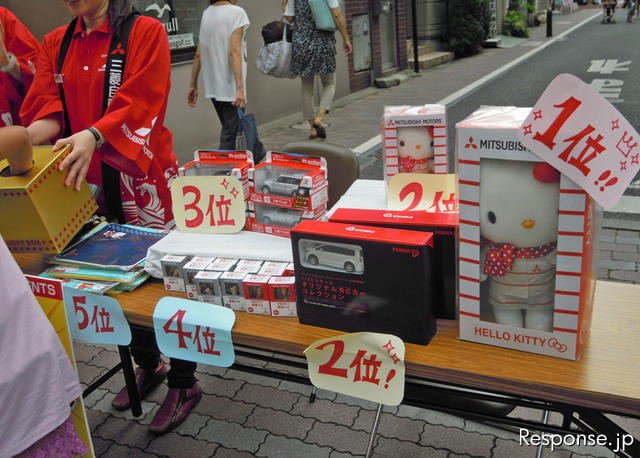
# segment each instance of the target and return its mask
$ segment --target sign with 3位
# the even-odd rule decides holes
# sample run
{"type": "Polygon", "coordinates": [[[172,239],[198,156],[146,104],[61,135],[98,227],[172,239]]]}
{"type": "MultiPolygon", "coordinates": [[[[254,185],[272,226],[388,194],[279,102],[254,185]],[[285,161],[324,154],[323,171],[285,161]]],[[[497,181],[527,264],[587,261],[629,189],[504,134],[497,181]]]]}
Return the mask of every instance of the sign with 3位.
{"type": "Polygon", "coordinates": [[[546,89],[520,128],[518,135],[521,143],[579,185],[606,209],[616,204],[640,168],[640,150],[638,133],[616,108],[588,85],[572,75],[562,74],[555,78],[546,89]]]}
{"type": "Polygon", "coordinates": [[[131,341],[131,333],[129,325],[117,300],[112,297],[87,293],[66,286],[63,288],[65,305],[70,326],[70,332],[72,337],[86,342],[103,344],[128,345],[131,341]]]}
{"type": "Polygon", "coordinates": [[[389,178],[387,205],[389,210],[409,211],[414,210],[425,210],[430,213],[453,213],[457,211],[455,174],[431,174],[409,173],[401,173],[389,178]]]}
{"type": "Polygon", "coordinates": [[[181,232],[206,233],[235,233],[241,231],[245,224],[245,205],[243,188],[239,180],[233,176],[187,176],[175,178],[171,184],[172,206],[176,225],[181,232]]]}
{"type": "Polygon", "coordinates": [[[179,359],[223,367],[229,367],[234,363],[235,355],[232,340],[231,330],[235,321],[234,311],[222,306],[172,297],[164,297],[158,302],[154,311],[153,318],[156,339],[160,350],[165,355],[179,359]]]}
{"type": "Polygon", "coordinates": [[[404,396],[405,375],[404,358],[404,342],[396,336],[385,334],[360,332],[318,340],[308,347],[304,352],[308,362],[308,369],[311,382],[316,387],[390,406],[400,405],[404,396]]]}

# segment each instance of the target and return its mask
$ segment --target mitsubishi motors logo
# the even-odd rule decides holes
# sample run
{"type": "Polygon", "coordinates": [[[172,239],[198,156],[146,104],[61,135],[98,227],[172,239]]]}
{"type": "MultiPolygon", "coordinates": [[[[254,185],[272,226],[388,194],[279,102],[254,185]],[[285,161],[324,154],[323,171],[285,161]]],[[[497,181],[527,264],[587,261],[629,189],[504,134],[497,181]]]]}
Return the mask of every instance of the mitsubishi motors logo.
{"type": "Polygon", "coordinates": [[[114,50],[110,53],[113,55],[119,54],[124,55],[125,53],[124,49],[122,49],[122,45],[123,44],[119,43],[118,44],[114,50]]]}
{"type": "Polygon", "coordinates": [[[470,147],[474,149],[476,149],[478,148],[474,141],[473,137],[470,136],[468,140],[468,142],[465,146],[465,148],[469,148],[470,147]]]}

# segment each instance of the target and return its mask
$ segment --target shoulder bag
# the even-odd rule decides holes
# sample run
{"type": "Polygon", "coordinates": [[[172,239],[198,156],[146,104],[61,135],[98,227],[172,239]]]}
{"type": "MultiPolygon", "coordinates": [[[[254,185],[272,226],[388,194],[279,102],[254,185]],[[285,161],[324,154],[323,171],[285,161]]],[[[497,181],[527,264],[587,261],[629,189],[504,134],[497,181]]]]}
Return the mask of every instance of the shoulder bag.
{"type": "MultiPolygon", "coordinates": [[[[337,29],[331,10],[328,5],[327,0],[308,0],[315,26],[316,29],[326,31],[334,31],[337,29]]],[[[342,1],[340,0],[339,2],[339,6],[342,10],[342,1]]]]}

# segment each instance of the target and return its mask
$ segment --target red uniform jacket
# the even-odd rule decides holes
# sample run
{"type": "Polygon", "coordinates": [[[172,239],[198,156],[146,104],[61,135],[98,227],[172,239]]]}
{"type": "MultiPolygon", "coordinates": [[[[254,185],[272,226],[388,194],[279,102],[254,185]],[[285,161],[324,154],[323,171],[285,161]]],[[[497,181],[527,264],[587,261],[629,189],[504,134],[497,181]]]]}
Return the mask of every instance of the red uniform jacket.
{"type": "Polygon", "coordinates": [[[23,82],[19,82],[5,72],[0,72],[0,126],[20,124],[19,111],[25,95],[32,83],[36,69],[36,59],[40,51],[40,44],[27,28],[17,19],[15,15],[5,8],[0,7],[0,19],[4,28],[4,42],[6,50],[16,56],[23,78],[23,82]]]}
{"type": "MultiPolygon", "coordinates": [[[[78,22],[62,68],[64,90],[71,132],[76,133],[90,126],[96,127],[108,142],[95,152],[87,177],[88,182],[102,186],[99,158],[121,172],[121,190],[123,207],[127,223],[156,228],[174,228],[174,222],[171,206],[170,183],[177,174],[177,161],[172,149],[172,134],[164,125],[170,86],[170,52],[166,33],[161,23],[152,18],[141,16],[136,21],[129,38],[126,65],[123,75],[123,81],[103,116],[102,109],[106,59],[111,39],[107,19],[100,27],[89,34],[85,33],[82,19],[78,22]]],[[[38,72],[20,113],[22,119],[29,123],[42,118],[55,118],[63,125],[63,112],[57,84],[54,79],[60,45],[67,25],[45,35],[42,52],[37,63],[38,72]]]]}

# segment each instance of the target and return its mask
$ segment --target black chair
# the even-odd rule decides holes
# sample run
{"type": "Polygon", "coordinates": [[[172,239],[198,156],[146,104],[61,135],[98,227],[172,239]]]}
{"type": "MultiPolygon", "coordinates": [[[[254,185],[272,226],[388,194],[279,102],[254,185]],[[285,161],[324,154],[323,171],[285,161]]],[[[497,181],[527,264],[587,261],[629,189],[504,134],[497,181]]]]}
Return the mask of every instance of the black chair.
{"type": "Polygon", "coordinates": [[[295,153],[325,158],[327,163],[327,174],[329,182],[329,188],[328,193],[329,197],[327,207],[329,209],[333,206],[359,176],[360,171],[358,158],[350,148],[334,143],[323,141],[302,140],[286,144],[281,150],[284,152],[295,153]]]}

